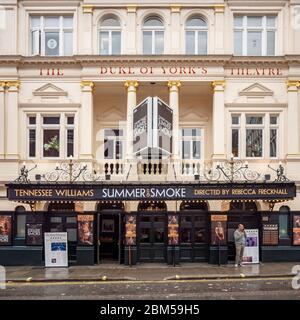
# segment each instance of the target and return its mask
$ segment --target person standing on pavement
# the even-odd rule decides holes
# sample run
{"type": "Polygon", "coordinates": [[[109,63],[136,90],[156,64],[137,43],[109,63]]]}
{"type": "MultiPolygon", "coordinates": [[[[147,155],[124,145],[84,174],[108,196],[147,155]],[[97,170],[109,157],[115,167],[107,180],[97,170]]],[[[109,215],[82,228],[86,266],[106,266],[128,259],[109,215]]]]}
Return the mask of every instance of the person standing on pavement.
{"type": "Polygon", "coordinates": [[[237,229],[235,230],[234,234],[234,238],[236,250],[235,265],[235,267],[242,266],[242,262],[246,240],[246,235],[245,230],[243,224],[239,224],[237,229]]]}

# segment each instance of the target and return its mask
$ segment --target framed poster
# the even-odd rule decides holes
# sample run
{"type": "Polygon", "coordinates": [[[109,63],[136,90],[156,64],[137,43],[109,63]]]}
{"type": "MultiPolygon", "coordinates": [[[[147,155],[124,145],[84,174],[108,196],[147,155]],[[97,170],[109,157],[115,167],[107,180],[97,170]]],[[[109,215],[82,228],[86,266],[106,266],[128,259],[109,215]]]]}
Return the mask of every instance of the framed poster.
{"type": "Polygon", "coordinates": [[[300,215],[294,215],[293,218],[293,245],[300,245],[300,215]]]}
{"type": "Polygon", "coordinates": [[[179,243],[179,231],[178,233],[179,228],[179,224],[178,219],[179,221],[179,216],[177,215],[168,215],[168,245],[178,245],[179,243]]]}
{"type": "Polygon", "coordinates": [[[12,216],[10,215],[0,215],[0,245],[12,245],[12,216]]]}
{"type": "Polygon", "coordinates": [[[128,246],[136,245],[136,216],[134,215],[126,215],[125,220],[125,245],[128,246]]]}
{"type": "Polygon", "coordinates": [[[114,219],[102,219],[101,231],[104,232],[114,232],[114,219]]]}
{"type": "Polygon", "coordinates": [[[43,243],[43,224],[41,223],[26,223],[26,245],[34,246],[35,245],[42,245],[43,243]]]}
{"type": "Polygon", "coordinates": [[[46,232],[45,234],[44,232],[45,250],[45,266],[48,267],[67,267],[68,265],[68,251],[67,232],[46,232]]]}
{"type": "Polygon", "coordinates": [[[262,226],[262,245],[264,245],[273,246],[271,245],[277,246],[279,242],[279,227],[278,223],[263,223],[262,226]]]}
{"type": "Polygon", "coordinates": [[[211,244],[214,245],[226,245],[227,243],[227,215],[211,215],[211,244]]]}
{"type": "Polygon", "coordinates": [[[94,229],[93,231],[94,225],[94,216],[92,215],[86,215],[80,214],[77,216],[78,226],[78,245],[93,245],[94,235],[94,229]]]}
{"type": "Polygon", "coordinates": [[[243,263],[250,264],[260,263],[259,262],[259,230],[257,229],[245,229],[246,237],[246,242],[245,246],[243,259],[243,263]]]}

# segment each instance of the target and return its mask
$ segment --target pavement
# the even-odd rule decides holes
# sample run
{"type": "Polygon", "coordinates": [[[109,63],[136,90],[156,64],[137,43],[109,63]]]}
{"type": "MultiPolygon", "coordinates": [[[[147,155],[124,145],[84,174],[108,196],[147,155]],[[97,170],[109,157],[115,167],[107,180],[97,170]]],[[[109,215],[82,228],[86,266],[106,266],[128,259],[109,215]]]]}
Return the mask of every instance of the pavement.
{"type": "Polygon", "coordinates": [[[112,281],[157,281],[180,280],[222,279],[233,279],[250,278],[254,279],[265,278],[289,278],[295,275],[292,270],[295,265],[299,265],[298,269],[300,273],[300,262],[285,262],[283,263],[263,263],[252,265],[245,265],[237,268],[232,264],[223,265],[219,266],[206,263],[181,263],[175,267],[164,264],[152,263],[145,263],[130,267],[113,263],[104,263],[92,266],[74,266],[58,268],[34,267],[25,266],[19,267],[5,267],[7,282],[51,282],[112,281]]]}

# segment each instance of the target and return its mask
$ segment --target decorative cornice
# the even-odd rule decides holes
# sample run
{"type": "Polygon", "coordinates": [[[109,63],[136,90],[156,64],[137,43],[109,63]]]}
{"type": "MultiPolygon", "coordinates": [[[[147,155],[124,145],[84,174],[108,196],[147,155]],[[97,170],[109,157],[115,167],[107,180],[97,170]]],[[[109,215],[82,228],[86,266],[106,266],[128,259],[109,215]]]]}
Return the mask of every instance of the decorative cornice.
{"type": "Polygon", "coordinates": [[[82,5],[83,13],[93,13],[93,10],[94,6],[92,5],[82,5]]]}
{"type": "Polygon", "coordinates": [[[135,88],[135,89],[139,86],[139,82],[135,80],[126,80],[124,84],[125,88],[129,89],[130,88],[135,88]]]}
{"type": "Polygon", "coordinates": [[[174,89],[175,86],[178,90],[181,86],[181,81],[179,80],[171,80],[169,81],[168,81],[167,85],[169,88],[170,89],[174,89]]]}

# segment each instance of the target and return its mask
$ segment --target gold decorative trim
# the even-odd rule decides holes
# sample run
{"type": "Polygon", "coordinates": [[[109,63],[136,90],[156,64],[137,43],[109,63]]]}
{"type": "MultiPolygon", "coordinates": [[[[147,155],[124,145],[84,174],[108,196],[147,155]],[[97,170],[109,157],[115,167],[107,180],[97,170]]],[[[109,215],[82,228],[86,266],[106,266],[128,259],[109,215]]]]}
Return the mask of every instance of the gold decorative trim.
{"type": "Polygon", "coordinates": [[[178,88],[182,87],[181,86],[181,81],[179,80],[172,80],[168,81],[167,85],[170,89],[175,86],[178,88]]]}
{"type": "Polygon", "coordinates": [[[127,82],[126,80],[124,84],[125,88],[129,89],[127,88],[131,87],[137,88],[139,86],[139,82],[135,80],[127,80],[127,82]]]}
{"type": "Polygon", "coordinates": [[[224,13],[225,9],[225,5],[223,4],[218,4],[220,5],[215,5],[214,8],[215,12],[220,13],[224,13]]]}
{"type": "Polygon", "coordinates": [[[300,87],[300,81],[294,80],[288,80],[286,81],[287,91],[290,92],[298,92],[298,88],[300,87]]]}
{"type": "Polygon", "coordinates": [[[129,13],[136,13],[137,9],[137,5],[131,4],[132,5],[128,5],[126,6],[128,14],[129,13]]]}
{"type": "Polygon", "coordinates": [[[181,9],[181,5],[179,4],[174,4],[170,6],[171,12],[174,13],[180,13],[181,9]]]}
{"type": "Polygon", "coordinates": [[[215,80],[217,81],[213,81],[211,84],[212,88],[213,88],[214,92],[219,91],[224,91],[224,88],[226,84],[226,81],[224,80],[215,80]],[[218,89],[217,87],[222,87],[218,89]]]}
{"type": "Polygon", "coordinates": [[[89,87],[90,90],[93,91],[95,86],[95,83],[93,81],[83,80],[80,82],[80,86],[83,91],[86,88],[84,87],[89,87]]]}
{"type": "Polygon", "coordinates": [[[4,89],[6,91],[18,91],[18,90],[20,86],[20,81],[18,80],[0,80],[0,87],[4,89]],[[15,90],[12,89],[15,88],[15,90]]]}
{"type": "Polygon", "coordinates": [[[91,5],[82,5],[83,13],[93,13],[93,8],[95,8],[91,5]]]}

